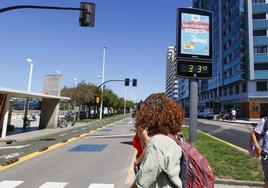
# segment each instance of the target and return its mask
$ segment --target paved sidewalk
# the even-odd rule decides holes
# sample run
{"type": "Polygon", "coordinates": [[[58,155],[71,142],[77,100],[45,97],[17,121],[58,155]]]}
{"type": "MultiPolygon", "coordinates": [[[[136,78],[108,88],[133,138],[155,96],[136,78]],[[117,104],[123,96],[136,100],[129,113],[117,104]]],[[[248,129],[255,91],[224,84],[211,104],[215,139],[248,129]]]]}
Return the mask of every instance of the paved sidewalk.
{"type": "Polygon", "coordinates": [[[251,186],[239,185],[233,185],[219,184],[215,184],[215,188],[259,188],[263,186],[255,187],[251,186]]]}

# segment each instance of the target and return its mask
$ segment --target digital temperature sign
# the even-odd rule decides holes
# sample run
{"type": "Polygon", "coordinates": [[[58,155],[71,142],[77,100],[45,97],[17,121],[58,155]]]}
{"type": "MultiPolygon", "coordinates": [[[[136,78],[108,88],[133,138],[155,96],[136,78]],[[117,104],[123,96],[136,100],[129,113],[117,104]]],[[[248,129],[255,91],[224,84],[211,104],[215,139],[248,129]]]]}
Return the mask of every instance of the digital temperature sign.
{"type": "Polygon", "coordinates": [[[177,67],[177,76],[181,77],[185,77],[199,79],[207,79],[212,78],[212,51],[213,53],[212,44],[212,12],[204,10],[189,8],[179,8],[177,12],[177,49],[176,53],[177,67]]]}
{"type": "Polygon", "coordinates": [[[177,75],[180,75],[181,77],[194,78],[201,78],[205,79],[207,78],[211,78],[212,72],[212,64],[210,63],[200,63],[192,62],[194,63],[184,62],[178,62],[177,65],[177,75]]]}

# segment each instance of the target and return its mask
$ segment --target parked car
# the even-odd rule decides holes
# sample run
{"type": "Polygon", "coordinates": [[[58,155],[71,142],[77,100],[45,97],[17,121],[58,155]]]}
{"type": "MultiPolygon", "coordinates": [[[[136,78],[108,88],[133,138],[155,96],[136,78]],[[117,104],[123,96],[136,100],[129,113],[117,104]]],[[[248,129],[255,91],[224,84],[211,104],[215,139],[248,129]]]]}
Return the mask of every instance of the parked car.
{"type": "Polygon", "coordinates": [[[199,110],[198,114],[198,118],[205,118],[210,119],[208,118],[213,118],[214,114],[214,110],[211,108],[204,108],[206,109],[199,110]]]}
{"type": "Polygon", "coordinates": [[[132,118],[134,118],[136,114],[137,110],[135,109],[133,109],[132,112],[132,118]]]}
{"type": "Polygon", "coordinates": [[[205,118],[209,119],[214,117],[214,112],[213,108],[208,108],[204,109],[204,118],[205,118]]]}
{"type": "Polygon", "coordinates": [[[205,118],[205,113],[203,109],[201,110],[199,110],[198,114],[198,118],[205,118]]]}

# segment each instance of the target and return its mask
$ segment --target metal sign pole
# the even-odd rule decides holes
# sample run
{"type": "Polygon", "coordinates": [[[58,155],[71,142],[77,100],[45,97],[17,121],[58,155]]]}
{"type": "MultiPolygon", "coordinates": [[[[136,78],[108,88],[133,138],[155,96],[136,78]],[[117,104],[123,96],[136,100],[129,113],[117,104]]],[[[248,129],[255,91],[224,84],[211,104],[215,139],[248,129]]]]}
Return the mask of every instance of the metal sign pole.
{"type": "Polygon", "coordinates": [[[189,131],[189,142],[190,144],[194,144],[197,140],[197,118],[198,100],[198,80],[194,79],[190,79],[190,117],[189,122],[190,120],[189,131]]]}

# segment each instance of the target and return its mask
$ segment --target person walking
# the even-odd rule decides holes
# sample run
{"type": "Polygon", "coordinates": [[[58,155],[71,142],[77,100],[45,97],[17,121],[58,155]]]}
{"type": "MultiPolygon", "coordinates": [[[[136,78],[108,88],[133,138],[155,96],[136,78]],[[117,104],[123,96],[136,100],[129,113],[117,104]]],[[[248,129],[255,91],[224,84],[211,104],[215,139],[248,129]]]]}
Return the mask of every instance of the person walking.
{"type": "Polygon", "coordinates": [[[231,112],[231,119],[229,120],[236,120],[236,116],[237,112],[235,109],[232,109],[231,112]]]}
{"type": "Polygon", "coordinates": [[[172,138],[180,132],[184,118],[184,114],[182,108],[176,103],[167,97],[161,94],[153,94],[147,98],[136,116],[136,122],[135,126],[137,130],[146,130],[148,135],[150,138],[144,150],[144,155],[138,172],[137,172],[135,180],[131,187],[132,188],[182,188],[182,182],[179,176],[180,170],[182,151],[181,147],[172,138]]]}
{"type": "Polygon", "coordinates": [[[253,132],[252,133],[251,138],[256,151],[256,157],[261,157],[261,162],[264,174],[264,188],[268,188],[268,158],[267,160],[268,154],[268,111],[265,111],[262,115],[261,119],[255,127],[253,132]],[[261,145],[259,145],[258,140],[261,136],[263,141],[262,141],[261,145]]]}

